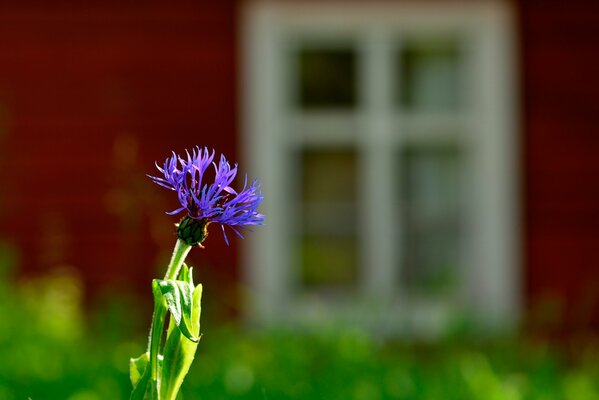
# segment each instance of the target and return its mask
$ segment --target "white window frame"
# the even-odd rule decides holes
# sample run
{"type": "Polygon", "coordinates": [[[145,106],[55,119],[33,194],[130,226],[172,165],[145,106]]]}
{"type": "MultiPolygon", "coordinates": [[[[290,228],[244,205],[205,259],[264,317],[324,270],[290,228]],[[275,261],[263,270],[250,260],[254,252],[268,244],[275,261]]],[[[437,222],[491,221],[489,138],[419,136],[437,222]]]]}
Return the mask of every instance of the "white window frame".
{"type": "MultiPolygon", "coordinates": [[[[244,4],[240,34],[241,55],[242,133],[240,139],[246,164],[263,185],[266,225],[244,242],[242,265],[246,285],[247,315],[250,321],[262,325],[282,324],[305,325],[328,323],[360,324],[385,333],[436,336],[443,332],[450,320],[465,313],[486,328],[509,330],[518,324],[521,306],[518,189],[519,181],[516,110],[515,44],[510,7],[503,1],[473,2],[363,2],[251,1],[244,4]],[[439,131],[435,127],[454,126],[464,132],[465,145],[473,147],[467,197],[477,200],[470,205],[466,231],[468,246],[463,256],[467,271],[460,293],[460,305],[444,304],[438,301],[413,301],[398,293],[398,244],[401,233],[401,222],[395,227],[388,223],[394,200],[393,188],[379,184],[382,176],[389,176],[392,159],[387,145],[394,126],[421,128],[429,132],[439,131]],[[356,299],[325,302],[302,293],[290,264],[292,233],[290,223],[291,163],[286,160],[287,150],[303,143],[334,144],[347,143],[347,137],[315,135],[301,138],[287,133],[300,124],[311,124],[315,127],[345,126],[351,131],[369,132],[369,136],[356,134],[351,143],[356,146],[364,166],[359,172],[360,185],[364,188],[359,195],[361,213],[359,222],[362,263],[371,267],[360,270],[360,294],[356,299]],[[417,33],[449,29],[465,34],[469,41],[468,72],[475,84],[469,86],[471,103],[465,116],[439,115],[425,118],[398,116],[384,97],[390,95],[388,34],[399,28],[417,33]],[[288,96],[285,85],[289,71],[284,54],[287,39],[298,31],[303,36],[335,38],[358,34],[359,50],[367,53],[358,75],[365,101],[352,118],[334,112],[293,115],[286,107],[288,96]]],[[[417,140],[438,140],[437,135],[417,140]]]]}

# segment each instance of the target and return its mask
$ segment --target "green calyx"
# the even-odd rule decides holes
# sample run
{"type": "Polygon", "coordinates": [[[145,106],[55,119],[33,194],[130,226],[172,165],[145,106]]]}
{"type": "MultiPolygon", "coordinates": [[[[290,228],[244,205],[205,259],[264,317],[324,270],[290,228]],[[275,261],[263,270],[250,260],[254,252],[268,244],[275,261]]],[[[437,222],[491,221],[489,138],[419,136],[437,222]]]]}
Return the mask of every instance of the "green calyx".
{"type": "Polygon", "coordinates": [[[209,222],[204,219],[199,220],[186,216],[176,225],[176,234],[178,238],[190,246],[198,246],[202,247],[201,243],[205,240],[208,234],[208,230],[207,229],[209,222]]]}

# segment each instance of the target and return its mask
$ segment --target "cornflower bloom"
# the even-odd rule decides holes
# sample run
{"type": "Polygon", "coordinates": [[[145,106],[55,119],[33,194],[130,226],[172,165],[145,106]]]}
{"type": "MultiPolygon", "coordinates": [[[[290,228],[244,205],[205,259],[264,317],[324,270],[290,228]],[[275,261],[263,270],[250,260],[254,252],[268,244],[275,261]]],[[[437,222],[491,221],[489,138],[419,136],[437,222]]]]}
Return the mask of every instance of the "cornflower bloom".
{"type": "Polygon", "coordinates": [[[148,175],[156,184],[176,192],[181,207],[166,213],[172,216],[186,210],[187,214],[177,225],[177,236],[190,246],[201,245],[208,233],[207,228],[210,223],[220,224],[226,244],[230,245],[225,231],[225,227],[231,228],[238,236],[244,238],[238,229],[253,225],[262,225],[264,221],[264,216],[256,210],[263,198],[259,183],[255,180],[248,186],[246,174],[242,191],[237,191],[230,186],[237,175],[237,163],[232,167],[222,153],[218,165],[214,160],[215,151],[210,152],[206,147],[202,149],[196,146],[191,152],[185,151],[186,157],[182,157],[174,153],[166,159],[162,167],[156,164],[157,169],[161,172],[163,176],[154,176],[148,175]],[[214,179],[209,179],[208,174],[211,164],[214,169],[214,179]]]}

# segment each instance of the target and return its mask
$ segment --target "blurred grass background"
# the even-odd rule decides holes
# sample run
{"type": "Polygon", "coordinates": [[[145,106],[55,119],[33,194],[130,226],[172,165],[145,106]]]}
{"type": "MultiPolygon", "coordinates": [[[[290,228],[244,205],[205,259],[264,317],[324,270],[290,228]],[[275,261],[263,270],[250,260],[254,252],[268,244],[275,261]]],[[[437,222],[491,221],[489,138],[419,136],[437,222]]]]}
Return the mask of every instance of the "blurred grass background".
{"type": "MultiPolygon", "coordinates": [[[[182,399],[344,399],[367,400],[400,399],[477,399],[492,400],[547,399],[586,400],[599,399],[599,348],[599,342],[588,338],[562,343],[558,346],[548,340],[521,337],[485,339],[467,334],[467,328],[434,343],[395,340],[373,337],[358,329],[328,330],[313,332],[250,330],[216,321],[209,314],[203,316],[203,336],[194,365],[183,386],[182,399]]],[[[5,245],[0,252],[0,349],[0,399],[65,399],[72,400],[127,399],[129,394],[128,358],[143,353],[149,313],[133,298],[128,298],[123,294],[106,296],[90,309],[82,304],[81,282],[72,271],[58,269],[47,275],[19,282],[11,278],[16,254],[5,245]]]]}

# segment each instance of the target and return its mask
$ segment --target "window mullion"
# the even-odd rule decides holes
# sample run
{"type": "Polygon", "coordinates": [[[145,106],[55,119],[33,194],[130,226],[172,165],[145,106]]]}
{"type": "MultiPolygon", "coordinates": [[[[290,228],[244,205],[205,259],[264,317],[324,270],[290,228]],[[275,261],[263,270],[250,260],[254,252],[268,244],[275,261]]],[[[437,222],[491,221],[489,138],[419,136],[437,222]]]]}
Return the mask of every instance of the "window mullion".
{"type": "Polygon", "coordinates": [[[363,278],[362,283],[363,292],[367,298],[376,302],[387,303],[392,297],[397,287],[396,271],[393,254],[396,243],[393,224],[396,219],[393,214],[392,151],[390,144],[391,100],[391,45],[389,36],[384,27],[370,29],[363,42],[362,66],[360,78],[363,94],[364,132],[359,143],[362,156],[361,185],[362,217],[362,235],[363,257],[362,268],[363,278]]]}

